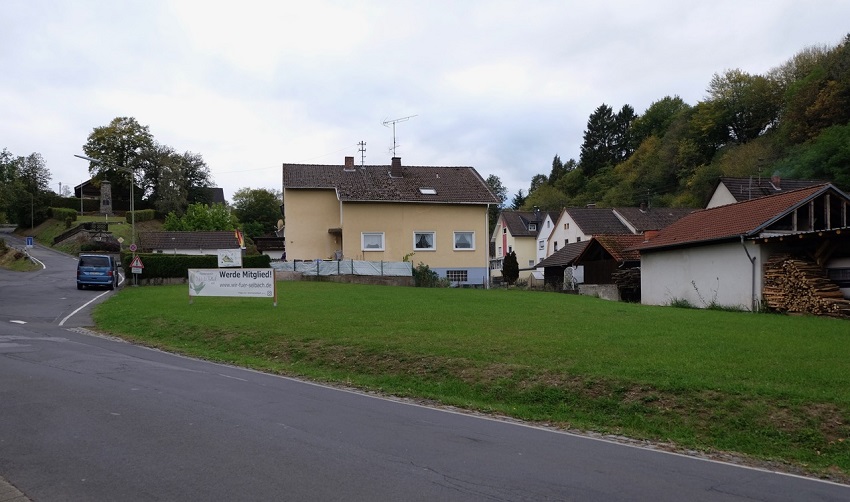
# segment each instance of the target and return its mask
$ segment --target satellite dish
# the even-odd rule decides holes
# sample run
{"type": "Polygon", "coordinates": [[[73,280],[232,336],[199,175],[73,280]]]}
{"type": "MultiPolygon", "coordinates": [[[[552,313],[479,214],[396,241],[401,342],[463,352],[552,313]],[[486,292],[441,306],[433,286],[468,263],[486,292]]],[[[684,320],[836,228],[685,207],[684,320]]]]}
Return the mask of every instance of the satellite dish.
{"type": "Polygon", "coordinates": [[[278,231],[282,230],[284,227],[284,221],[281,219],[279,219],[277,223],[277,227],[278,231]]]}

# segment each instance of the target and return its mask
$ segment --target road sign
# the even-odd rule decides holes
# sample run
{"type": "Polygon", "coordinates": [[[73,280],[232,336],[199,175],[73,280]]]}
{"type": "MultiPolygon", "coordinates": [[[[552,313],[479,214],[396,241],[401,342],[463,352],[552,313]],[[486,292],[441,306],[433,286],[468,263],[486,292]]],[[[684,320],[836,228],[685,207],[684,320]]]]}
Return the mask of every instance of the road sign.
{"type": "Polygon", "coordinates": [[[137,247],[135,243],[132,243],[129,248],[131,252],[135,252],[137,249],[137,247]]]}
{"type": "Polygon", "coordinates": [[[26,239],[26,247],[28,248],[32,248],[34,245],[34,238],[31,236],[27,236],[26,239]]]}
{"type": "Polygon", "coordinates": [[[144,267],[139,255],[133,257],[133,259],[130,265],[131,271],[134,274],[141,274],[144,267]]]}

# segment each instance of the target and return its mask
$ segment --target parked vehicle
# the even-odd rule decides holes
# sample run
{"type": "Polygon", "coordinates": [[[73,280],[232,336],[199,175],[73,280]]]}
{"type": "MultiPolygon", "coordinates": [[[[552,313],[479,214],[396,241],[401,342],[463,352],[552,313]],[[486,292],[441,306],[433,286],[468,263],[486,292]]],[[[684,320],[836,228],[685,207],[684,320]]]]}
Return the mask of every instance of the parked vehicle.
{"type": "Polygon", "coordinates": [[[104,286],[111,290],[115,288],[118,284],[118,265],[116,260],[113,256],[102,254],[80,254],[77,269],[77,289],[82,289],[86,286],[104,286]]]}

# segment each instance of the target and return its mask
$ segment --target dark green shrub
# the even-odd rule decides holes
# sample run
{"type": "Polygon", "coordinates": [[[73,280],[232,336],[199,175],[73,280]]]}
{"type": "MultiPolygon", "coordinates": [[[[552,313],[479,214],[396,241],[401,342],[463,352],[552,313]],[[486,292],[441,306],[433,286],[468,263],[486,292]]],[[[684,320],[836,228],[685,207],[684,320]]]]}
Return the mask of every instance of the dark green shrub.
{"type": "Polygon", "coordinates": [[[78,212],[77,210],[68,208],[60,207],[50,207],[49,209],[50,215],[52,218],[63,222],[70,218],[72,222],[77,220],[78,212]]]}
{"type": "Polygon", "coordinates": [[[151,209],[143,209],[145,210],[127,211],[125,217],[126,221],[130,224],[133,220],[133,214],[135,213],[135,222],[151,221],[155,219],[156,215],[155,210],[151,209]]]}

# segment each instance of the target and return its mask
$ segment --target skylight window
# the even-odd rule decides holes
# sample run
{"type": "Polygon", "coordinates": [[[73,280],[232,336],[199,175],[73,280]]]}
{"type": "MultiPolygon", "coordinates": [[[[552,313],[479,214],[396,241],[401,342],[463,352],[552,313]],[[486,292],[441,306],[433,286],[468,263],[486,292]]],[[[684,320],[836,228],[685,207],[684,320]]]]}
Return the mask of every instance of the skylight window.
{"type": "Polygon", "coordinates": [[[437,193],[436,189],[434,188],[430,188],[424,187],[419,189],[420,193],[424,195],[436,195],[437,193]]]}

